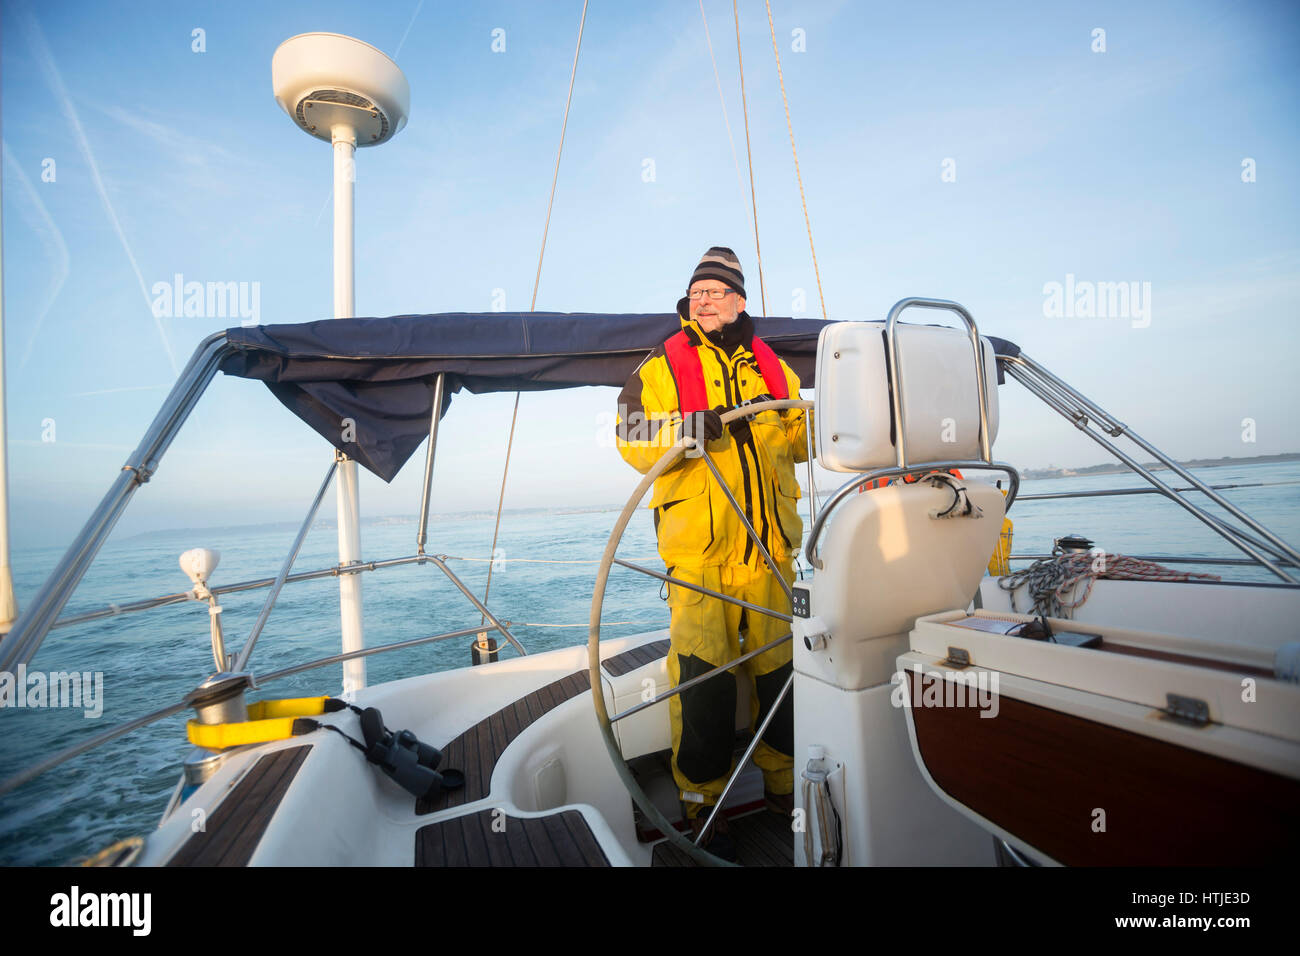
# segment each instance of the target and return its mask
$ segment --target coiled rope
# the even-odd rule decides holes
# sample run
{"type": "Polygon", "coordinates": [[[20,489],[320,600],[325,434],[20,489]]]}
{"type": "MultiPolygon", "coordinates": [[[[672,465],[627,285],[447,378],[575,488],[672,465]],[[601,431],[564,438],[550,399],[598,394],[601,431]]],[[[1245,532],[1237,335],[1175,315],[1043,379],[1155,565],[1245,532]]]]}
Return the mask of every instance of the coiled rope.
{"type": "Polygon", "coordinates": [[[1013,612],[1017,612],[1015,598],[1017,589],[1026,585],[1035,613],[1068,620],[1072,611],[1086,603],[1096,579],[1184,582],[1195,579],[1218,581],[1217,575],[1177,571],[1156,563],[1118,554],[1107,554],[1103,552],[1068,552],[1051,558],[1038,560],[1023,570],[998,578],[999,588],[1009,592],[1013,612]],[[1069,596],[1079,582],[1085,582],[1082,592],[1073,598],[1069,596]]]}

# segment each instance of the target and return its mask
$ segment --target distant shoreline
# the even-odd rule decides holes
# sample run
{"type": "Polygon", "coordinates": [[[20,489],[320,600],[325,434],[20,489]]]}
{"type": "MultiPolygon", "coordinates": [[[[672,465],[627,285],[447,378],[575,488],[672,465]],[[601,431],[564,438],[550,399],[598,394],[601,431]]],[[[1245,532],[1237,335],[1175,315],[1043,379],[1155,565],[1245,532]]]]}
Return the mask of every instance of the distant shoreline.
{"type": "MultiPolygon", "coordinates": [[[[246,529],[295,531],[299,526],[296,522],[277,522],[269,524],[142,531],[121,540],[130,541],[167,536],[187,536],[214,531],[234,531],[246,529]]],[[[1116,462],[1073,469],[1067,468],[1029,469],[1021,471],[1021,478],[1036,480],[1127,473],[1131,470],[1116,462]]],[[[1232,465],[1248,465],[1300,461],[1300,452],[1244,458],[1230,457],[1179,461],[1180,466],[1199,468],[1232,465]]],[[[571,515],[620,511],[622,505],[607,505],[506,508],[503,513],[518,516],[541,515],[571,515]]],[[[362,518],[362,525],[366,527],[390,525],[416,525],[418,520],[414,515],[376,515],[362,518]]],[[[475,509],[471,511],[430,515],[433,520],[459,520],[486,519],[496,517],[493,510],[475,509]]],[[[336,527],[336,518],[324,515],[313,524],[313,529],[332,530],[336,527]]],[[[1151,470],[1167,470],[1167,465],[1147,463],[1143,466],[1151,470]]],[[[818,489],[818,497],[825,497],[835,489],[818,489]]]]}
{"type": "MultiPolygon", "coordinates": [[[[1062,468],[1028,469],[1021,471],[1021,477],[1028,479],[1045,479],[1128,473],[1131,469],[1121,463],[1107,463],[1079,468],[1062,468]]],[[[1248,465],[1287,462],[1300,460],[1300,453],[1286,453],[1275,455],[1266,455],[1250,457],[1225,457],[1210,459],[1193,459],[1176,462],[1179,466],[1199,468],[1232,465],[1248,465]]],[[[1168,470],[1168,466],[1154,462],[1147,462],[1142,465],[1149,470],[1168,470]]]]}

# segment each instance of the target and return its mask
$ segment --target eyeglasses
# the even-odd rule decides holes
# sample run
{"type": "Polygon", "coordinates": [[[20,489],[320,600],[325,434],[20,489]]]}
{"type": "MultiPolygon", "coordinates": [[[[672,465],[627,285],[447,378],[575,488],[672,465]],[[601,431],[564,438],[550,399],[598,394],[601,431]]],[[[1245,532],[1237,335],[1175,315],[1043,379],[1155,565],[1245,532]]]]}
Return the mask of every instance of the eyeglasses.
{"type": "Polygon", "coordinates": [[[697,300],[707,295],[708,298],[714,300],[720,300],[726,296],[735,292],[735,289],[701,289],[688,291],[688,298],[692,300],[697,300]]]}

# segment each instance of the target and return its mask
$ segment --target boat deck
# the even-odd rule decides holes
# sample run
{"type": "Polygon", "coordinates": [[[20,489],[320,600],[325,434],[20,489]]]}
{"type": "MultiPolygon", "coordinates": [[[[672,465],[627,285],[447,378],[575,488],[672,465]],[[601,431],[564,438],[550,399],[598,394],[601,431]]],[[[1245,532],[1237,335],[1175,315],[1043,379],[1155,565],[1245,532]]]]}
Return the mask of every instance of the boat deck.
{"type": "Polygon", "coordinates": [[[498,809],[466,814],[422,827],[415,835],[415,867],[556,866],[609,867],[610,863],[581,813],[569,810],[540,817],[511,817],[498,809]]]}
{"type": "Polygon", "coordinates": [[[167,866],[204,866],[237,867],[247,865],[291,783],[311,750],[311,744],[276,751],[261,757],[234,789],[215,809],[200,831],[191,836],[168,862],[167,866]]]}
{"type": "MultiPolygon", "coordinates": [[[[744,867],[794,867],[794,844],[789,820],[764,809],[744,816],[728,818],[730,834],[736,848],[737,862],[744,867]]],[[[694,867],[699,865],[683,851],[665,841],[654,847],[652,867],[694,867]]]]}
{"type": "MultiPolygon", "coordinates": [[[[510,744],[551,711],[590,691],[589,672],[578,669],[532,690],[473,723],[444,746],[442,766],[464,771],[465,787],[413,803],[416,817],[438,813],[440,817],[414,829],[407,860],[419,867],[544,866],[612,866],[611,860],[626,860],[624,852],[608,844],[612,834],[584,809],[569,808],[537,813],[483,805],[492,792],[493,774],[510,744]]],[[[299,774],[314,746],[304,743],[261,754],[212,811],[203,830],[188,836],[166,864],[173,866],[245,866],[250,863],[295,783],[309,788],[318,775],[299,774]]],[[[730,828],[741,866],[793,866],[794,843],[788,822],[751,804],[731,810],[730,828]]],[[[663,659],[669,648],[668,640],[655,640],[604,660],[602,670],[616,677],[663,659]]],[[[641,833],[644,859],[653,866],[695,866],[699,864],[657,834],[641,833]]],[[[655,753],[655,777],[666,776],[669,753],[655,753]]],[[[663,787],[675,790],[669,775],[663,787]]]]}
{"type": "Polygon", "coordinates": [[[590,689],[589,672],[576,671],[517,700],[478,722],[448,743],[443,750],[443,766],[461,769],[465,776],[465,786],[458,790],[442,792],[432,799],[418,798],[414,810],[419,816],[479,801],[489,794],[493,770],[509,744],[533,723],[555,707],[590,689]]]}

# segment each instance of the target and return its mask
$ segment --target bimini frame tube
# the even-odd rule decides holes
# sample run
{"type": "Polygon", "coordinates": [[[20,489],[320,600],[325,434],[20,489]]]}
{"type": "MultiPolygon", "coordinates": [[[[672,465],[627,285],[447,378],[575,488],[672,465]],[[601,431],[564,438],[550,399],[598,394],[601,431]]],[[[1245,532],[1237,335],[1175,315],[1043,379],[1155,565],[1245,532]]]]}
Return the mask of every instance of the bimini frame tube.
{"type": "Polygon", "coordinates": [[[1079,403],[1086,411],[1090,411],[1095,421],[1114,437],[1124,435],[1175,473],[1264,538],[1274,546],[1268,550],[1293,562],[1300,562],[1300,551],[1290,545],[1217,492],[1215,488],[1203,482],[1137,433],[1130,427],[1112,416],[1022,351],[1017,362],[1035,373],[1043,380],[1079,403]]]}
{"type": "MultiPolygon", "coordinates": [[[[1262,551],[1251,544],[1248,536],[1210,514],[1171,488],[1133,458],[1089,427],[1087,411],[1070,407],[1061,390],[1065,383],[1046,372],[1022,353],[1016,357],[1002,356],[1001,360],[1007,372],[1051,408],[1070,421],[1085,435],[1106,449],[1118,460],[1147,481],[1163,495],[1187,511],[1234,546],[1289,584],[1300,583],[1276,564],[1262,551]]],[[[1178,474],[1218,501],[1224,500],[1180,468],[1178,474]]],[[[1125,432],[1123,426],[1113,422],[1115,430],[1109,432],[1116,437],[1125,432]]],[[[1284,553],[1291,557],[1294,550],[1283,543],[1284,553]]],[[[1265,534],[1270,541],[1279,540],[1265,529],[1265,534]]],[[[1247,518],[1248,524],[1258,530],[1257,523],[1247,518]]],[[[1229,508],[1234,514],[1241,513],[1234,507],[1229,508]]],[[[1166,457],[1153,451],[1164,461],[1166,457]]]]}
{"type": "Polygon", "coordinates": [[[427,445],[425,466],[417,536],[417,554],[424,555],[427,535],[431,489],[439,426],[444,396],[445,374],[440,371],[435,379],[429,435],[427,445]]]}
{"type": "Polygon", "coordinates": [[[25,612],[18,619],[10,633],[0,643],[0,671],[14,672],[18,664],[30,662],[61,610],[101,548],[135,491],[152,477],[168,447],[216,373],[222,360],[233,350],[223,331],[209,336],[198,346],[139,445],[122,468],[118,477],[25,612]]]}
{"type": "Polygon", "coordinates": [[[244,645],[238,655],[231,670],[237,673],[245,670],[250,656],[258,638],[267,621],[304,541],[312,525],[329,485],[335,476],[338,463],[332,461],[294,541],[266,598],[262,609],[244,645]]]}

